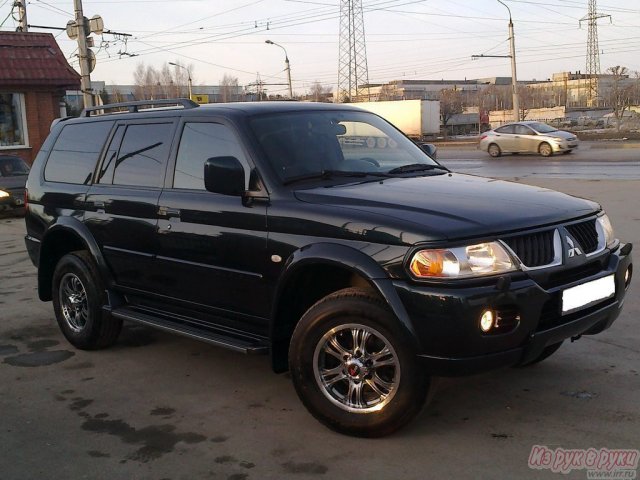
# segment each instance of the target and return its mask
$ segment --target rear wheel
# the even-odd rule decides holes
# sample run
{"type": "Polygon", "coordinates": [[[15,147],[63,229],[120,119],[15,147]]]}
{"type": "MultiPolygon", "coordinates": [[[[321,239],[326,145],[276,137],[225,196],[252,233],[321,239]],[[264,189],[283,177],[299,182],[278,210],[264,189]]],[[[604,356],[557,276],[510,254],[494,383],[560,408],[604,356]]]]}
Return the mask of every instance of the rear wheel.
{"type": "Polygon", "coordinates": [[[494,143],[490,144],[488,148],[488,152],[490,156],[495,158],[501,156],[501,151],[500,147],[497,144],[494,143]]]}
{"type": "Polygon", "coordinates": [[[303,403],[316,419],[335,431],[357,436],[377,437],[389,434],[405,425],[420,411],[428,393],[429,377],[423,373],[418,364],[415,350],[410,340],[404,336],[398,327],[396,318],[379,298],[364,290],[349,288],[334,293],[322,299],[306,312],[295,329],[291,342],[289,358],[294,386],[303,403]]]}
{"type": "Polygon", "coordinates": [[[553,150],[550,144],[545,142],[544,142],[540,144],[539,149],[539,153],[544,157],[549,157],[553,154],[553,150]]]}
{"type": "Polygon", "coordinates": [[[85,251],[76,251],[63,256],[56,266],[53,276],[53,304],[57,321],[62,332],[70,343],[77,348],[89,350],[108,347],[116,341],[121,329],[122,321],[114,318],[104,313],[102,308],[106,301],[105,287],[95,264],[89,253],[85,251]]]}

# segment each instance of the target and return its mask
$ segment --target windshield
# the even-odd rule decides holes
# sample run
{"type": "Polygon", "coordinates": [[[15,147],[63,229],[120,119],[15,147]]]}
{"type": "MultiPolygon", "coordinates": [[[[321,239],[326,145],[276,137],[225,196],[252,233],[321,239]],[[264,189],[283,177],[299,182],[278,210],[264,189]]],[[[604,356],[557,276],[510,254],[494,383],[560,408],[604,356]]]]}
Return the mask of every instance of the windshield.
{"type": "Polygon", "coordinates": [[[0,157],[0,176],[6,177],[15,176],[28,175],[29,171],[29,167],[27,165],[22,159],[15,157],[0,157]]]}
{"type": "Polygon", "coordinates": [[[541,133],[548,133],[552,132],[557,131],[557,129],[546,124],[538,122],[534,123],[531,123],[527,125],[536,131],[536,132],[541,133]]]}
{"type": "MultiPolygon", "coordinates": [[[[361,176],[372,175],[384,175],[400,167],[409,165],[420,166],[439,166],[416,145],[379,117],[366,112],[336,111],[307,111],[305,112],[292,112],[254,117],[250,122],[252,128],[268,160],[281,179],[286,183],[291,179],[329,172],[346,172],[357,173],[361,176]]],[[[325,179],[335,177],[324,175],[325,179]]]]}

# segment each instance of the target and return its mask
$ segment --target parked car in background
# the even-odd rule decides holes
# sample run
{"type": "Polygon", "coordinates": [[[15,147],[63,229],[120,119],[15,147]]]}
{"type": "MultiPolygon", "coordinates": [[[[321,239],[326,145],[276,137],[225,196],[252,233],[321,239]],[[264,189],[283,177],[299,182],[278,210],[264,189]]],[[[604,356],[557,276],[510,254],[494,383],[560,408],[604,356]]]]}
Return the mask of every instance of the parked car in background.
{"type": "Polygon", "coordinates": [[[20,157],[0,155],[0,212],[19,209],[24,209],[24,195],[25,187],[29,172],[29,167],[20,157]]]}
{"type": "Polygon", "coordinates": [[[536,153],[548,158],[555,153],[567,154],[578,147],[578,138],[572,133],[557,129],[544,123],[533,121],[525,121],[514,123],[510,123],[484,133],[480,138],[479,148],[487,152],[493,157],[498,157],[505,153],[536,153]]]}

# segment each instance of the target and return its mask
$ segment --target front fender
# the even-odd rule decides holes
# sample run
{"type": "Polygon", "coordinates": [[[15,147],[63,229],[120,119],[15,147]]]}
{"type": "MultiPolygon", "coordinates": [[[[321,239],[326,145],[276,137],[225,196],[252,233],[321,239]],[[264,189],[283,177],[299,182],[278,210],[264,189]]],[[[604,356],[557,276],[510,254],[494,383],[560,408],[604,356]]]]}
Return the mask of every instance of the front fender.
{"type": "Polygon", "coordinates": [[[284,266],[284,270],[280,277],[276,291],[274,305],[271,317],[270,334],[273,339],[275,335],[274,327],[279,306],[289,281],[300,270],[311,265],[328,265],[342,267],[364,278],[377,293],[382,297],[399,321],[400,325],[411,338],[417,338],[409,316],[388,275],[382,267],[372,258],[359,250],[345,245],[326,242],[308,245],[297,250],[289,256],[284,266]]]}

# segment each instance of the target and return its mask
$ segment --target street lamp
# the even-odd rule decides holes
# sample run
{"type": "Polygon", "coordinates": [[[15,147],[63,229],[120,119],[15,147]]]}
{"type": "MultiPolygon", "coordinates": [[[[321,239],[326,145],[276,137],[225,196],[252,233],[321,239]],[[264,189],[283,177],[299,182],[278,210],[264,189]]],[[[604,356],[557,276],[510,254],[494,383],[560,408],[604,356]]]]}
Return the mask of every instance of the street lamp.
{"type": "Polygon", "coordinates": [[[290,64],[287,53],[286,49],[282,46],[270,40],[266,40],[265,43],[272,45],[278,46],[278,47],[282,48],[285,54],[285,61],[286,69],[288,77],[289,93],[290,98],[293,99],[292,84],[291,77],[290,64]]]}
{"type": "Polygon", "coordinates": [[[509,7],[501,0],[496,0],[501,4],[506,7],[509,13],[509,30],[510,52],[512,75],[512,89],[513,101],[514,117],[515,121],[519,121],[520,117],[518,96],[517,89],[516,59],[515,44],[514,31],[511,12],[509,7]]]}
{"type": "Polygon", "coordinates": [[[189,99],[192,100],[192,79],[190,74],[190,70],[182,65],[171,62],[167,62],[171,65],[186,70],[188,75],[188,87],[189,99]]]}

